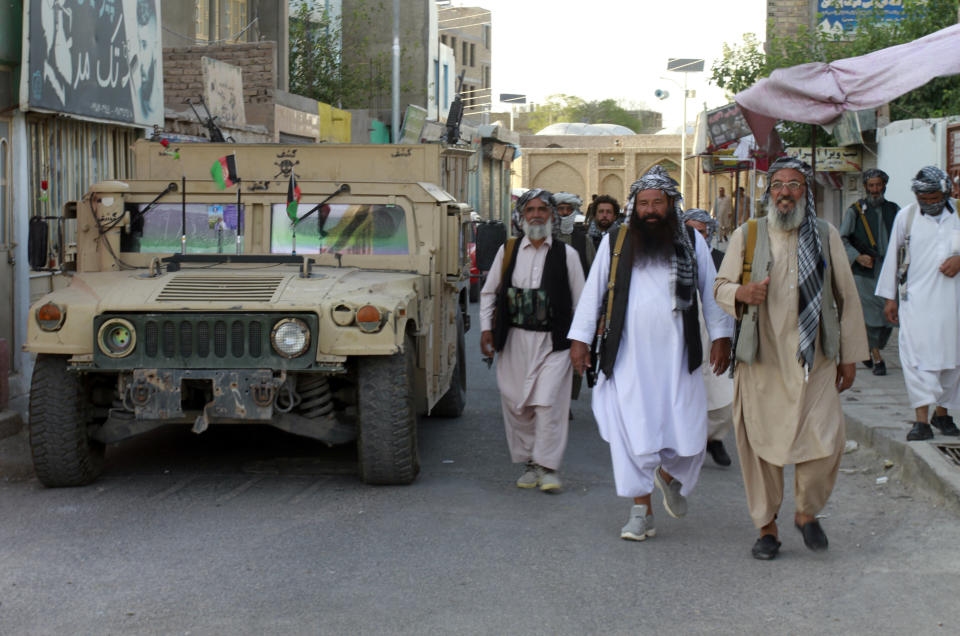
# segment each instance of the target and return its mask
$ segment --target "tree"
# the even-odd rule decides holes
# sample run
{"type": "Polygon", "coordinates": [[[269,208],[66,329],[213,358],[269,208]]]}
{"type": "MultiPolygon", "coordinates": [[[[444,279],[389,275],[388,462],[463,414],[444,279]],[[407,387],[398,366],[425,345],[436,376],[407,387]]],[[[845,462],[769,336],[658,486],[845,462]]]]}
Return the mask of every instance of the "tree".
{"type": "MultiPolygon", "coordinates": [[[[914,40],[956,23],[958,0],[903,0],[903,19],[896,21],[885,20],[878,2],[872,8],[858,12],[856,29],[852,35],[838,35],[802,28],[793,36],[772,36],[767,43],[766,53],[762,52],[755,35],[746,33],[740,46],[724,45],[722,58],[711,67],[711,82],[727,91],[730,96],[751,86],[757,79],[769,76],[774,70],[815,61],[828,62],[847,57],[853,57],[914,40]]],[[[938,78],[890,102],[891,120],[938,117],[956,112],[956,105],[960,100],[960,76],[938,78]]],[[[810,126],[786,122],[779,129],[781,136],[788,145],[809,145],[811,140],[810,126]]],[[[830,145],[834,140],[819,127],[815,127],[818,144],[830,145]]]]}
{"type": "Polygon", "coordinates": [[[647,132],[652,126],[632,112],[625,109],[613,99],[586,101],[579,97],[562,94],[548,96],[547,101],[539,106],[537,110],[531,113],[528,122],[529,128],[535,132],[551,124],[561,122],[598,124],[603,123],[620,125],[629,128],[638,134],[647,132]]]}
{"type": "MultiPolygon", "coordinates": [[[[356,2],[342,17],[331,15],[325,3],[308,0],[300,0],[290,21],[289,32],[290,44],[289,67],[291,92],[342,108],[366,108],[390,93],[391,61],[389,52],[375,50],[370,38],[373,13],[384,10],[384,2],[356,2]],[[344,63],[345,45],[362,63],[344,63]]],[[[401,50],[401,67],[406,68],[409,50],[405,46],[401,50]]]]}

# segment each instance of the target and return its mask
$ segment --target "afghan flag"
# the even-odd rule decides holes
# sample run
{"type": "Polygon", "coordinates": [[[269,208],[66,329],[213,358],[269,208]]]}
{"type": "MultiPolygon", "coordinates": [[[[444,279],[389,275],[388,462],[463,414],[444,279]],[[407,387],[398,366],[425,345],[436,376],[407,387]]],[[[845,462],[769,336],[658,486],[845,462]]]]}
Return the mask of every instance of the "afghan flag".
{"type": "Polygon", "coordinates": [[[211,172],[213,179],[219,188],[222,190],[240,181],[237,172],[235,153],[220,158],[212,165],[211,172]]]}
{"type": "Polygon", "coordinates": [[[288,216],[293,223],[297,222],[298,207],[301,196],[301,190],[296,180],[294,173],[291,172],[288,188],[287,197],[287,212],[288,216]]]}

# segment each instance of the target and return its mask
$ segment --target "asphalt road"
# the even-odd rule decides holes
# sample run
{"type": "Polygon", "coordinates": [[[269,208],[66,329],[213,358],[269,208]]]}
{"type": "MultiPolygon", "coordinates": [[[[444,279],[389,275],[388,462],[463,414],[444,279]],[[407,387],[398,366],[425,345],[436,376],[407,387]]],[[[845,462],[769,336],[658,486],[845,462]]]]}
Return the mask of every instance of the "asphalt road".
{"type": "Polygon", "coordinates": [[[589,392],[575,403],[561,495],[549,495],[512,486],[520,471],[508,461],[493,371],[481,363],[475,304],[473,329],[467,336],[470,388],[465,416],[456,420],[424,419],[420,428],[422,474],[410,487],[368,487],[357,481],[351,450],[334,450],[265,428],[215,429],[197,437],[184,429],[164,430],[109,448],[107,469],[97,484],[81,489],[46,490],[32,476],[23,453],[24,436],[0,441],[0,634],[633,634],[956,633],[956,598],[960,575],[960,527],[955,516],[899,480],[898,467],[884,468],[883,459],[863,449],[847,455],[823,523],[831,544],[827,554],[808,553],[792,526],[792,496],[786,496],[781,557],[771,562],[755,562],[748,552],[756,536],[748,517],[739,470],[715,468],[708,459],[685,520],[671,520],[655,497],[657,536],[641,544],[618,539],[630,505],[615,495],[606,444],[598,437],[589,410],[589,392]]]}

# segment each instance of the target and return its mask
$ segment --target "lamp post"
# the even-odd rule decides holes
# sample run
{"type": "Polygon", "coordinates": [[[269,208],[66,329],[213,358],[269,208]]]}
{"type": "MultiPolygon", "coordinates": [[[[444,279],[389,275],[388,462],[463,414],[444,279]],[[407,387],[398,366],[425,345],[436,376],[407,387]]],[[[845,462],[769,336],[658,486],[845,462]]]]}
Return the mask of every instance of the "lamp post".
{"type": "Polygon", "coordinates": [[[679,72],[683,74],[683,119],[681,129],[681,169],[680,192],[682,196],[685,188],[686,138],[687,116],[687,100],[689,96],[687,85],[687,74],[691,72],[702,72],[704,69],[704,59],[679,58],[669,58],[666,71],[679,72]]]}

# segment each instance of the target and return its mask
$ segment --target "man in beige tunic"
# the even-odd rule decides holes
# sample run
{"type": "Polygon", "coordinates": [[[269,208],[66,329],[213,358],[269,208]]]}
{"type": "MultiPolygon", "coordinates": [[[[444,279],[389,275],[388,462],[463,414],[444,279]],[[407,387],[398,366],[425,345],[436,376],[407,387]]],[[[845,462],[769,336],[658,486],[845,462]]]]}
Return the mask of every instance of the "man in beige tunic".
{"type": "Polygon", "coordinates": [[[523,238],[512,240],[498,250],[481,293],[481,350],[489,358],[497,351],[497,378],[508,445],[513,463],[524,463],[523,473],[515,484],[521,488],[538,488],[545,492],[558,492],[562,485],[558,472],[567,441],[573,372],[569,355],[570,342],[566,335],[584,284],[584,273],[576,250],[558,239],[559,224],[555,202],[550,192],[534,188],[518,199],[515,215],[522,218],[523,238]]]}
{"type": "Polygon", "coordinates": [[[713,213],[715,218],[719,224],[719,241],[725,241],[734,229],[734,220],[731,197],[726,196],[725,189],[722,185],[719,189],[719,193],[714,202],[713,213]]]}
{"type": "Polygon", "coordinates": [[[747,255],[748,224],[735,230],[713,287],[718,304],[741,321],[734,378],[734,418],[736,439],[751,517],[761,534],[751,552],[756,559],[773,559],[781,547],[776,520],[783,496],[783,465],[795,464],[795,525],[802,533],[805,545],[812,550],[826,550],[828,541],[816,518],[833,490],[845,442],[844,419],[838,394],[853,384],[856,363],[869,354],[859,297],[841,238],[834,227],[816,218],[812,194],[807,186],[813,176],[809,166],[798,159],[786,158],[775,161],[768,172],[770,185],[763,202],[767,207],[767,218],[755,220],[756,240],[752,255],[747,255]],[[750,282],[741,279],[745,260],[751,263],[750,282]]]}

